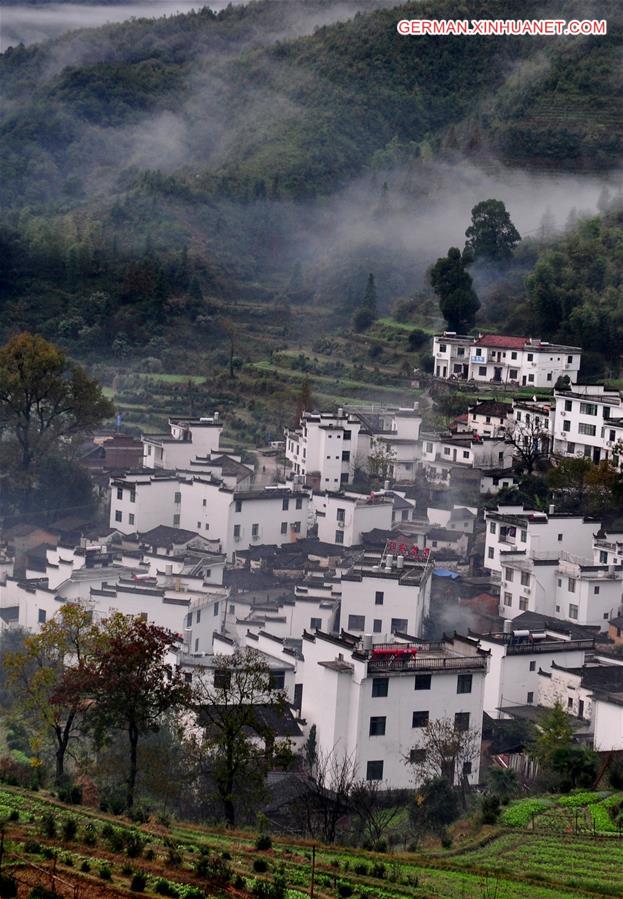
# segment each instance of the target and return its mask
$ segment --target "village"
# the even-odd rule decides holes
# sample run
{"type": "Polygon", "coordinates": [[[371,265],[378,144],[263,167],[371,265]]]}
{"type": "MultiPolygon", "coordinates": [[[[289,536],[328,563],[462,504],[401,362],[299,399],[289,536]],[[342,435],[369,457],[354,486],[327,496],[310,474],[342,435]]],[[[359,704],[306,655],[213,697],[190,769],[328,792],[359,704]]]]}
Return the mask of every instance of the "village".
{"type": "Polygon", "coordinates": [[[177,635],[176,664],[189,685],[200,670],[218,680],[223,658],[250,647],[270,669],[271,684],[288,698],[274,730],[301,751],[313,727],[320,753],[352,759],[361,777],[386,789],[405,789],[426,776],[426,729],[435,721],[469,737],[452,773],[455,782],[478,785],[491,767],[511,768],[527,779],[535,767],[511,722],[537,723],[557,703],[567,711],[576,743],[594,749],[605,760],[623,746],[623,534],[606,529],[599,517],[508,502],[519,472],[577,457],[621,469],[623,440],[622,394],[595,384],[577,384],[581,348],[497,335],[462,336],[447,331],[433,339],[435,381],[508,385],[507,401],[471,401],[443,433],[425,430],[419,408],[423,395],[404,408],[368,406],[306,411],[275,445],[257,449],[253,466],[223,444],[224,423],[217,410],[201,418],[170,418],[168,432],[135,439],[113,431],[94,440],[86,464],[97,467],[109,522],[16,523],[3,528],[0,555],[0,619],[3,630],[21,628],[35,634],[67,604],[81,604],[98,621],[117,611],[165,628],[177,635]],[[357,487],[362,471],[374,476],[375,489],[357,487]]]}

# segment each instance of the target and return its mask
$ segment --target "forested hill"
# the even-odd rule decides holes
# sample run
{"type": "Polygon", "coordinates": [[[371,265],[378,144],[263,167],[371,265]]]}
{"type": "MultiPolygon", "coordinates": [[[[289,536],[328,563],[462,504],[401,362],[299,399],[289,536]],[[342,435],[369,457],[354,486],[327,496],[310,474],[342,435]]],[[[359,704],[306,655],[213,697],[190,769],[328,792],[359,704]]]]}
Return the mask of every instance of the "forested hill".
{"type": "MultiPolygon", "coordinates": [[[[207,299],[252,297],[349,308],[372,267],[378,277],[381,302],[409,293],[431,259],[431,248],[405,252],[386,223],[392,188],[407,208],[423,203],[436,182],[430,163],[495,159],[533,169],[601,170],[619,165],[623,138],[620,8],[614,0],[600,4],[600,14],[609,19],[608,37],[578,39],[398,38],[395,23],[405,17],[509,18],[517,14],[516,0],[433,0],[391,7],[382,0],[306,0],[305,4],[261,0],[250,4],[76,32],[40,46],[11,48],[0,59],[6,113],[0,127],[0,175],[4,203],[2,245],[5,304],[0,310],[0,327],[33,326],[55,339],[75,340],[78,333],[100,325],[97,302],[86,315],[78,309],[93,290],[106,293],[106,340],[120,333],[138,346],[150,330],[167,327],[167,315],[212,315],[207,299]],[[326,223],[334,205],[352,186],[338,239],[326,223]],[[370,241],[375,232],[389,235],[384,245],[370,241]],[[360,242],[344,246],[343,234],[360,242]]],[[[524,0],[522,16],[541,15],[542,3],[524,0]]],[[[563,3],[565,18],[585,12],[581,4],[563,3]]],[[[99,341],[97,329],[82,345],[86,349],[99,341]]]]}

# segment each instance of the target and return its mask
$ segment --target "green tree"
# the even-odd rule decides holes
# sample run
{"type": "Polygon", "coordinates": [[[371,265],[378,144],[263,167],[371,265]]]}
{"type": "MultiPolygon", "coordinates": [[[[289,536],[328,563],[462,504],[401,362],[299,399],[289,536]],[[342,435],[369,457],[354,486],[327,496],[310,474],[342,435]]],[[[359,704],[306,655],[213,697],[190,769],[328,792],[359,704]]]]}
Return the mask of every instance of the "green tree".
{"type": "Polygon", "coordinates": [[[29,497],[36,479],[37,468],[45,457],[64,440],[78,436],[114,414],[114,407],[102,394],[101,386],[79,366],[69,361],[60,349],[39,336],[21,332],[0,349],[0,429],[4,438],[0,463],[5,472],[12,471],[25,497],[29,497]]]}
{"type": "Polygon", "coordinates": [[[377,305],[377,295],[374,275],[369,273],[361,305],[355,314],[353,320],[353,324],[356,331],[364,331],[378,318],[377,305]]]}
{"type": "Polygon", "coordinates": [[[439,298],[440,310],[450,329],[459,332],[464,332],[470,329],[474,325],[476,313],[480,307],[480,303],[472,285],[472,279],[466,269],[467,264],[472,261],[457,249],[451,246],[446,257],[440,257],[430,271],[430,281],[432,286],[439,298]]]}
{"type": "Polygon", "coordinates": [[[80,700],[88,704],[90,726],[98,744],[105,743],[113,729],[124,730],[128,736],[129,763],[126,798],[127,808],[133,809],[138,772],[138,747],[140,738],[145,734],[158,731],[166,713],[185,707],[190,699],[190,692],[180,673],[166,657],[179,646],[177,637],[165,629],[149,623],[139,618],[117,614],[92,627],[93,651],[83,665],[67,668],[62,685],[55,695],[55,702],[70,703],[80,700]]]}
{"type": "Polygon", "coordinates": [[[273,721],[287,710],[285,694],[272,686],[270,669],[259,652],[252,649],[238,649],[230,656],[215,656],[213,669],[202,672],[193,685],[193,706],[204,731],[204,739],[194,747],[198,768],[214,787],[229,825],[235,825],[240,799],[248,804],[263,792],[265,776],[274,757],[288,751],[288,744],[276,739],[273,721]],[[258,738],[264,745],[258,746],[258,738]]]}
{"type": "Polygon", "coordinates": [[[531,755],[545,768],[551,769],[555,753],[562,749],[568,749],[572,744],[573,731],[570,718],[565,711],[561,703],[557,701],[553,707],[543,714],[538,723],[538,730],[531,749],[531,755]]]}
{"type": "Polygon", "coordinates": [[[61,608],[55,617],[41,626],[40,634],[26,636],[22,648],[6,655],[3,661],[9,683],[14,689],[17,704],[33,732],[33,748],[38,752],[40,745],[52,736],[55,748],[55,777],[57,785],[61,783],[65,772],[65,757],[71,741],[76,735],[81,723],[82,696],[76,694],[60,699],[68,666],[74,669],[88,663],[92,649],[91,613],[81,606],[67,604],[61,608]]]}
{"type": "Polygon", "coordinates": [[[472,210],[472,223],[466,230],[466,246],[472,253],[474,260],[481,259],[489,262],[500,263],[507,263],[512,257],[515,246],[521,239],[520,235],[511,220],[504,203],[500,200],[491,199],[478,203],[472,210]]]}
{"type": "Polygon", "coordinates": [[[312,410],[313,401],[311,387],[309,377],[305,376],[297,393],[294,425],[298,426],[304,412],[312,410]]]}

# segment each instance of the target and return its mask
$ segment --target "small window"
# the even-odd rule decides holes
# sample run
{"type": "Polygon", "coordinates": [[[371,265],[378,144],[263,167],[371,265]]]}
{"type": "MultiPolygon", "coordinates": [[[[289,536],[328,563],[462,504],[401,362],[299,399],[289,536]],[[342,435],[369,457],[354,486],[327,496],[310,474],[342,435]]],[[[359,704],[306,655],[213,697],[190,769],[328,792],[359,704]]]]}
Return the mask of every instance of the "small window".
{"type": "Polygon", "coordinates": [[[566,400],[565,399],[564,404],[565,411],[572,411],[572,401],[570,400],[566,400]]]}
{"type": "Polygon", "coordinates": [[[365,626],[365,616],[359,615],[349,615],[348,620],[348,630],[364,631],[365,626]]]}
{"type": "Polygon", "coordinates": [[[123,518],[122,513],[119,509],[115,513],[115,521],[120,522],[122,522],[123,518]]]}
{"type": "Polygon", "coordinates": [[[373,632],[376,633],[381,633],[382,631],[382,620],[380,619],[374,619],[373,622],[373,632]]]}
{"type": "Polygon", "coordinates": [[[312,617],[310,620],[310,629],[313,630],[321,629],[322,625],[322,619],[317,617],[312,617]]]}
{"type": "Polygon", "coordinates": [[[134,513],[129,513],[128,520],[130,525],[134,525],[135,521],[135,517],[134,513]]]}
{"type": "Polygon", "coordinates": [[[45,623],[47,618],[47,613],[45,609],[40,608],[39,610],[38,608],[38,623],[45,623]]]}
{"type": "Polygon", "coordinates": [[[578,620],[578,615],[579,607],[574,604],[569,604],[568,611],[568,617],[573,620],[578,620]]]}
{"type": "Polygon", "coordinates": [[[573,578],[568,578],[568,592],[573,593],[575,593],[576,587],[576,580],[573,578]]]}
{"type": "Polygon", "coordinates": [[[256,538],[257,537],[259,536],[259,523],[253,523],[252,526],[252,537],[256,538]]]}
{"type": "Polygon", "coordinates": [[[292,529],[294,533],[300,533],[301,531],[301,523],[300,521],[296,521],[292,523],[292,529]]]}
{"type": "Polygon", "coordinates": [[[391,618],[391,633],[400,632],[406,632],[408,629],[408,619],[403,619],[391,618]]]}
{"type": "Polygon", "coordinates": [[[218,616],[219,612],[219,602],[217,602],[214,604],[213,611],[213,616],[216,617],[218,616]]]}
{"type": "Polygon", "coordinates": [[[366,778],[369,781],[383,780],[383,760],[375,760],[373,761],[367,761],[366,778]]]}
{"type": "Polygon", "coordinates": [[[119,500],[123,500],[123,488],[119,487],[117,489],[117,499],[119,500]]]}
{"type": "Polygon", "coordinates": [[[282,521],[280,530],[282,535],[288,534],[287,533],[288,528],[288,524],[287,522],[283,522],[282,521]]]}
{"type": "Polygon", "coordinates": [[[472,771],[472,762],[468,760],[463,762],[462,771],[464,776],[466,776],[471,775],[472,771]]]}
{"type": "Polygon", "coordinates": [[[530,661],[529,666],[529,670],[532,672],[536,670],[536,661],[532,660],[534,661],[530,661]]]}
{"type": "Polygon", "coordinates": [[[489,525],[489,529],[490,533],[495,534],[496,532],[496,522],[494,521],[490,521],[489,525]]]}
{"type": "Polygon", "coordinates": [[[375,677],[372,681],[372,697],[377,698],[388,697],[388,689],[389,679],[386,677],[375,677]]]}
{"type": "Polygon", "coordinates": [[[285,671],[274,670],[269,673],[269,690],[283,690],[285,686],[285,671]]]}
{"type": "Polygon", "coordinates": [[[521,530],[520,531],[520,541],[526,543],[527,541],[527,530],[523,529],[521,530]]]}
{"type": "Polygon", "coordinates": [[[197,652],[198,652],[199,648],[199,638],[196,638],[195,641],[194,651],[197,652]]]}
{"type": "Polygon", "coordinates": [[[512,604],[512,594],[509,592],[504,592],[504,598],[503,596],[504,605],[510,607],[512,604]]]}
{"type": "Polygon", "coordinates": [[[513,580],[514,574],[514,570],[507,567],[505,569],[505,581],[510,582],[514,581],[513,580]]]}
{"type": "Polygon", "coordinates": [[[384,599],[384,592],[382,591],[376,591],[375,596],[375,605],[383,605],[384,599]]]}
{"type": "Polygon", "coordinates": [[[487,374],[487,367],[485,366],[480,366],[479,369],[479,376],[486,376],[487,374]]]}
{"type": "Polygon", "coordinates": [[[521,581],[521,585],[524,586],[528,587],[530,585],[531,577],[530,579],[530,574],[527,572],[521,572],[520,581],[521,581]]]}
{"type": "Polygon", "coordinates": [[[289,509],[289,498],[285,496],[282,500],[282,510],[284,511],[288,511],[289,509]]]}
{"type": "Polygon", "coordinates": [[[532,691],[528,691],[527,694],[527,703],[529,704],[533,704],[534,700],[534,692],[532,691]]]}
{"type": "Polygon", "coordinates": [[[412,715],[412,728],[423,728],[427,726],[429,722],[429,710],[423,710],[421,711],[414,711],[412,715]]]}
{"type": "Polygon", "coordinates": [[[207,500],[205,497],[202,502],[203,507],[206,507],[207,505],[207,500]]]}
{"type": "Polygon", "coordinates": [[[229,607],[229,613],[231,614],[235,614],[235,604],[230,604],[229,607]]]}
{"type": "Polygon", "coordinates": [[[200,623],[201,619],[201,610],[197,610],[196,613],[196,622],[197,624],[200,623]]]}
{"type": "Polygon", "coordinates": [[[457,676],[457,694],[466,694],[472,692],[472,674],[461,674],[457,676]]]}
{"type": "Polygon", "coordinates": [[[303,501],[302,497],[297,497],[295,501],[295,507],[297,510],[301,510],[303,505],[303,501]]]}
{"type": "Polygon", "coordinates": [[[173,515],[173,526],[175,527],[179,527],[180,523],[180,515],[179,513],[173,515]]]}
{"type": "Polygon", "coordinates": [[[487,553],[488,553],[488,557],[489,559],[493,559],[494,557],[494,547],[489,547],[487,553]]]}
{"type": "Polygon", "coordinates": [[[239,514],[242,510],[242,501],[236,499],[235,504],[235,512],[239,514]]]}
{"type": "Polygon", "coordinates": [[[233,534],[235,539],[239,539],[241,534],[241,529],[240,525],[236,524],[238,525],[234,525],[233,534]]]}
{"type": "Polygon", "coordinates": [[[470,725],[470,712],[456,712],[454,719],[455,730],[463,732],[468,730],[470,725]]]}
{"type": "Polygon", "coordinates": [[[528,610],[528,598],[523,596],[522,595],[519,599],[519,607],[520,611],[524,611],[528,610]]]}
{"type": "Polygon", "coordinates": [[[600,591],[600,586],[596,585],[593,590],[594,595],[599,595],[600,591]]]}
{"type": "Polygon", "coordinates": [[[563,541],[563,534],[561,533],[560,532],[557,536],[558,543],[563,541]]]}
{"type": "Polygon", "coordinates": [[[369,736],[384,736],[386,731],[386,716],[374,716],[370,718],[369,731],[369,736]]]}
{"type": "Polygon", "coordinates": [[[417,674],[415,677],[415,690],[431,690],[431,674],[417,674]]]}
{"type": "Polygon", "coordinates": [[[216,670],[214,674],[214,685],[216,689],[221,689],[225,690],[229,689],[231,682],[231,672],[227,670],[216,670]]]}
{"type": "Polygon", "coordinates": [[[177,491],[179,492],[175,492],[174,497],[174,503],[177,504],[181,503],[181,492],[177,491]]]}
{"type": "Polygon", "coordinates": [[[528,353],[527,356],[527,361],[533,361],[534,357],[533,353],[528,353]]]}
{"type": "Polygon", "coordinates": [[[513,360],[517,360],[517,353],[516,351],[512,351],[511,354],[511,359],[513,360]]]}
{"type": "Polygon", "coordinates": [[[339,530],[335,532],[335,538],[334,542],[341,545],[344,544],[344,532],[341,530],[339,530]]]}
{"type": "Polygon", "coordinates": [[[409,757],[409,762],[412,764],[421,764],[425,761],[426,757],[426,750],[421,748],[415,748],[410,750],[409,757]]]}

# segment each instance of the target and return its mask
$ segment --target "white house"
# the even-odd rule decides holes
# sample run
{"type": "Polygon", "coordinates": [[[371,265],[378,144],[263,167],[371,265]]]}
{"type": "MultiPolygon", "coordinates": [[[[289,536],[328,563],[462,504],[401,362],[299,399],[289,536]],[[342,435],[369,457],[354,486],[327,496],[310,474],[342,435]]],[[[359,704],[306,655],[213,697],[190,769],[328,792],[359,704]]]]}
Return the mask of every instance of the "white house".
{"type": "Polygon", "coordinates": [[[462,433],[441,435],[422,435],[422,458],[420,469],[427,479],[433,482],[449,485],[453,469],[477,469],[483,471],[490,469],[498,470],[510,468],[513,456],[512,447],[506,443],[503,437],[484,437],[462,433]]]}
{"type": "Polygon", "coordinates": [[[574,667],[583,665],[587,654],[594,649],[594,636],[577,629],[570,632],[565,629],[565,625],[545,616],[539,617],[528,613],[516,619],[508,629],[501,633],[471,634],[478,639],[480,647],[488,652],[490,657],[489,669],[485,680],[484,699],[484,711],[494,718],[504,717],[503,708],[539,704],[539,669],[549,670],[553,663],[574,667]]]}
{"type": "Polygon", "coordinates": [[[490,400],[486,400],[468,407],[468,416],[467,429],[483,437],[495,437],[504,436],[508,416],[512,409],[511,404],[490,400]]]}
{"type": "Polygon", "coordinates": [[[308,484],[312,484],[319,489],[339,490],[340,486],[353,480],[358,449],[358,441],[361,423],[358,417],[339,408],[336,413],[327,413],[307,412],[303,414],[299,428],[285,431],[285,453],[292,466],[293,474],[304,476],[308,484]]]}
{"type": "MultiPolygon", "coordinates": [[[[479,748],[483,708],[484,686],[488,657],[473,641],[458,637],[434,644],[409,642],[407,638],[386,643],[338,638],[318,632],[303,635],[303,661],[297,673],[297,682],[302,684],[301,715],[317,728],[316,738],[319,752],[329,758],[354,760],[359,778],[381,782],[384,788],[411,788],[418,769],[411,766],[422,760],[424,729],[428,723],[437,720],[449,721],[458,730],[473,731],[479,748]]],[[[479,781],[479,754],[478,750],[455,775],[456,781],[465,776],[473,785],[479,781]]]]}
{"type": "Polygon", "coordinates": [[[170,470],[187,468],[195,457],[209,455],[218,449],[223,425],[217,412],[211,417],[182,419],[178,418],[169,420],[169,433],[142,435],[143,449],[143,464],[145,468],[158,468],[170,470]]]}
{"type": "Polygon", "coordinates": [[[395,543],[384,553],[366,552],[362,560],[341,576],[340,627],[350,633],[379,635],[388,639],[392,633],[403,632],[418,636],[422,633],[423,620],[429,610],[433,560],[428,550],[419,551],[419,547],[395,543]]]}
{"type": "Polygon", "coordinates": [[[553,388],[558,378],[563,375],[568,375],[571,381],[576,381],[581,361],[581,348],[547,343],[538,339],[488,334],[476,336],[458,335],[454,332],[446,332],[433,338],[434,373],[436,377],[447,379],[458,379],[499,384],[513,384],[538,388],[553,388]]]}
{"type": "Polygon", "coordinates": [[[610,418],[615,419],[621,415],[621,397],[617,391],[608,391],[601,385],[574,385],[571,390],[555,392],[554,452],[567,456],[586,456],[596,463],[613,456],[613,449],[619,442],[620,432],[615,422],[610,426],[610,418]]]}
{"type": "Polygon", "coordinates": [[[122,476],[112,478],[110,482],[110,526],[125,534],[148,531],[159,525],[180,527],[181,497],[180,483],[182,479],[175,475],[144,472],[140,474],[128,473],[122,476]]]}
{"type": "Polygon", "coordinates": [[[319,540],[325,543],[348,546],[360,545],[362,541],[362,534],[375,528],[386,530],[391,528],[393,520],[393,498],[379,494],[364,495],[346,492],[340,493],[325,492],[313,494],[313,505],[316,516],[319,540]]]}

